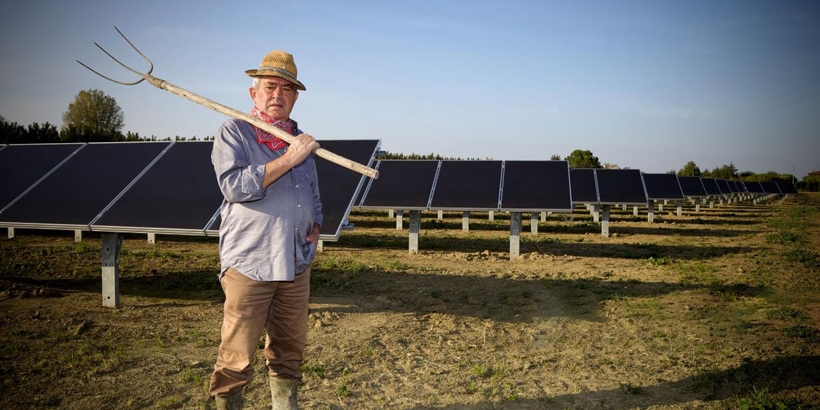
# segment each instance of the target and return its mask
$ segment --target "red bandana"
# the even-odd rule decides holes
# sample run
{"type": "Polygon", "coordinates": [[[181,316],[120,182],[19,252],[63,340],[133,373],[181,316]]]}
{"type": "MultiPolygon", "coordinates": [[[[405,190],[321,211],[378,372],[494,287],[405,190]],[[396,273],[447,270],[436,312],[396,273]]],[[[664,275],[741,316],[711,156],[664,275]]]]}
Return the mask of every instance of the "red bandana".
{"type": "MultiPolygon", "coordinates": [[[[254,106],[251,111],[251,116],[264,121],[292,135],[294,128],[294,122],[289,119],[284,121],[280,120],[275,120],[263,112],[259,110],[254,106]]],[[[279,138],[257,127],[254,127],[257,135],[257,142],[260,144],[266,144],[273,152],[287,147],[287,143],[279,138]]]]}

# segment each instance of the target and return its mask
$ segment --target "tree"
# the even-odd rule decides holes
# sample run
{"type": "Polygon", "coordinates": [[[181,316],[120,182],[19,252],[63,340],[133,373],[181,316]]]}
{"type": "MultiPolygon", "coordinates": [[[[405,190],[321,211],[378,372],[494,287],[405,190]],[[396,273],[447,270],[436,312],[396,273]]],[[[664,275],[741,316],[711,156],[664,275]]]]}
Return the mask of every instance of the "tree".
{"type": "Polygon", "coordinates": [[[569,162],[570,168],[602,168],[598,158],[594,156],[592,152],[588,150],[574,150],[570,155],[564,158],[569,162]]]}
{"type": "Polygon", "coordinates": [[[556,161],[560,161],[562,159],[561,155],[557,154],[555,154],[550,157],[550,160],[556,161]]]}
{"type": "Polygon", "coordinates": [[[738,171],[736,167],[731,163],[727,164],[717,168],[711,171],[710,177],[717,179],[724,179],[729,180],[737,178],[738,171]]]}
{"type": "Polygon", "coordinates": [[[677,171],[679,176],[700,176],[701,172],[699,168],[694,161],[688,161],[681,170],[677,171]]]}
{"type": "Polygon", "coordinates": [[[64,141],[118,141],[124,139],[121,130],[124,124],[124,117],[121,109],[114,98],[105,94],[100,90],[82,90],[78,93],[73,102],[69,104],[68,110],[63,115],[63,125],[60,138],[64,141]]]}
{"type": "Polygon", "coordinates": [[[4,117],[0,116],[0,143],[8,144],[11,143],[24,143],[26,135],[26,128],[14,122],[8,122],[4,117]]]}

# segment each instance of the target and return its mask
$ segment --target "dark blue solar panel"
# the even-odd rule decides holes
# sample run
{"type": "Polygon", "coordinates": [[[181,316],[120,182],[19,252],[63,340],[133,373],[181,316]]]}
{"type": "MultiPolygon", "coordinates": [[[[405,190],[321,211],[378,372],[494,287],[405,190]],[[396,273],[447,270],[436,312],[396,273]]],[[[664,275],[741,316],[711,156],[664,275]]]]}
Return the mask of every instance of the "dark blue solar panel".
{"type": "MultiPolygon", "coordinates": [[[[325,235],[331,235],[338,239],[342,224],[347,217],[353,205],[354,197],[364,190],[365,183],[369,179],[356,172],[349,170],[324,159],[317,157],[316,164],[323,210],[323,223],[320,234],[325,235]]],[[[319,140],[321,147],[343,157],[364,165],[370,165],[379,146],[379,140],[319,140]]]]}
{"type": "Polygon", "coordinates": [[[421,210],[427,208],[431,192],[439,163],[439,161],[421,160],[384,160],[377,163],[379,174],[378,179],[372,180],[363,199],[362,207],[369,208],[397,209],[408,210],[421,210]]]}
{"type": "Polygon", "coordinates": [[[779,181],[777,182],[776,182],[782,193],[787,194],[798,194],[798,192],[794,185],[790,182],[783,182],[779,181]]]}
{"type": "Polygon", "coordinates": [[[721,192],[715,179],[709,178],[701,178],[702,183],[706,191],[707,195],[713,196],[720,195],[721,192]]]}
{"type": "Polygon", "coordinates": [[[50,171],[62,161],[84,144],[30,144],[28,145],[10,145],[0,150],[0,210],[1,210],[50,171]]]}
{"type": "Polygon", "coordinates": [[[782,193],[779,188],[776,182],[770,181],[766,181],[768,182],[762,182],[760,183],[763,189],[764,193],[771,194],[780,194],[782,193]]]}
{"type": "Polygon", "coordinates": [[[505,161],[501,206],[501,210],[512,211],[568,211],[572,209],[572,205],[568,163],[564,161],[505,161]]]}
{"type": "Polygon", "coordinates": [[[678,180],[678,176],[673,173],[644,173],[643,177],[648,199],[655,200],[680,200],[685,199],[678,180]]]}
{"type": "Polygon", "coordinates": [[[733,181],[731,180],[727,182],[729,182],[730,188],[731,189],[735,192],[739,193],[741,192],[745,192],[745,188],[742,184],[737,181],[733,181]]]}
{"type": "Polygon", "coordinates": [[[218,187],[210,157],[213,142],[175,142],[154,165],[95,222],[91,229],[105,230],[97,227],[119,227],[142,228],[146,230],[176,230],[203,231],[218,209],[222,200],[222,195],[218,187]]]}
{"type": "Polygon", "coordinates": [[[647,204],[647,197],[640,171],[635,169],[595,169],[600,199],[601,204],[647,204]]]}
{"type": "Polygon", "coordinates": [[[759,182],[750,181],[746,181],[743,183],[745,187],[747,192],[752,193],[765,193],[765,191],[763,187],[759,182]]]}
{"type": "Polygon", "coordinates": [[[570,170],[572,193],[572,202],[577,203],[587,203],[592,204],[599,203],[598,192],[594,169],[589,169],[575,168],[570,170]]]}
{"type": "Polygon", "coordinates": [[[682,190],[685,197],[703,197],[707,196],[707,194],[700,177],[690,176],[679,176],[678,178],[682,190]]]}
{"type": "Polygon", "coordinates": [[[430,208],[435,209],[452,209],[464,211],[481,210],[497,210],[499,205],[499,192],[501,188],[502,161],[442,161],[440,167],[430,208]]]}
{"type": "Polygon", "coordinates": [[[726,195],[730,194],[733,192],[731,189],[729,184],[727,180],[721,179],[717,179],[716,181],[721,192],[721,194],[726,195]]]}
{"type": "Polygon", "coordinates": [[[114,198],[170,144],[169,142],[136,142],[134,143],[90,143],[81,149],[67,161],[0,215],[0,221],[38,225],[88,225],[114,198]]]}

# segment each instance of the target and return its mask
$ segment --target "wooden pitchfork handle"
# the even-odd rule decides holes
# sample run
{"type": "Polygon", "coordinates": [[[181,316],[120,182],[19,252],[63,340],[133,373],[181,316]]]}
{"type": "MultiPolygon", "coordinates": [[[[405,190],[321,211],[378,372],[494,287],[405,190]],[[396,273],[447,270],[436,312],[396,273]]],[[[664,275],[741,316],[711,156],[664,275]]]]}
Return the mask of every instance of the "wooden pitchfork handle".
{"type": "MultiPolygon", "coordinates": [[[[126,38],[119,29],[115,27],[117,31],[133,49],[143,57],[150,65],[148,72],[144,73],[135,70],[119,61],[98,44],[93,43],[107,55],[123,67],[140,76],[140,80],[133,82],[124,82],[112,79],[96,71],[78,60],[77,62],[94,73],[110,81],[124,85],[135,85],[145,80],[154,86],[236,119],[244,120],[290,144],[295,140],[294,136],[266,122],[234,109],[174,85],[151,75],[153,68],[153,63],[126,38]]],[[[338,165],[374,179],[378,178],[378,171],[329,151],[320,147],[314,151],[316,155],[338,165]]]]}

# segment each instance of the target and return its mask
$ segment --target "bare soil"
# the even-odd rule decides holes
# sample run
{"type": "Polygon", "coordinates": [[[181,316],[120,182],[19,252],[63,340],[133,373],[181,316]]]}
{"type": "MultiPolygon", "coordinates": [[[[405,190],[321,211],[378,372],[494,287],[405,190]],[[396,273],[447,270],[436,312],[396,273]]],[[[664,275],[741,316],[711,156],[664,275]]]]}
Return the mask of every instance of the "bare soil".
{"type": "MultiPolygon", "coordinates": [[[[423,215],[419,254],[409,255],[407,229],[399,231],[386,212],[353,211],[354,232],[344,232],[338,243],[327,243],[314,265],[305,376],[297,394],[304,409],[742,409],[820,408],[820,195],[800,194],[781,203],[702,206],[699,213],[689,206],[681,218],[664,209],[654,224],[615,207],[610,238],[601,237],[599,225],[580,209],[572,215],[550,215],[533,236],[526,216],[519,260],[509,259],[509,215],[474,213],[468,233],[461,230],[461,213],[446,214],[440,222],[432,212],[423,215]]],[[[120,265],[121,308],[102,307],[99,236],[90,233],[79,243],[67,232],[17,230],[15,239],[0,239],[0,409],[213,409],[206,385],[217,353],[223,296],[217,281],[218,255],[215,239],[159,236],[154,246],[138,235],[125,236],[120,265]]],[[[245,393],[245,409],[271,408],[261,349],[256,362],[257,375],[245,393]]]]}

